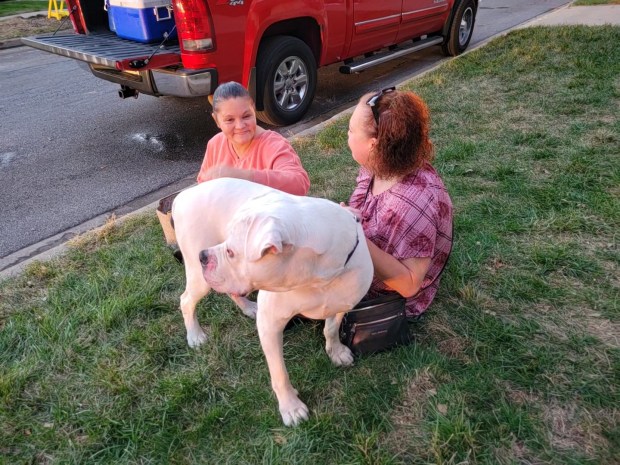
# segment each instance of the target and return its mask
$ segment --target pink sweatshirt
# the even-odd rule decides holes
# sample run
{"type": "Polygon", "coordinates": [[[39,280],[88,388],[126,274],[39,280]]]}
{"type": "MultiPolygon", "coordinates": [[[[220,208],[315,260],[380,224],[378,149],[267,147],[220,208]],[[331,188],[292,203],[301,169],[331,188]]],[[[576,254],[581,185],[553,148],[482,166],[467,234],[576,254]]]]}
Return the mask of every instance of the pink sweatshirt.
{"type": "Polygon", "coordinates": [[[287,139],[274,131],[268,130],[253,139],[250,149],[242,159],[237,156],[231,144],[226,138],[223,133],[219,133],[209,140],[204,158],[197,179],[198,183],[206,181],[204,174],[211,168],[215,166],[230,166],[236,168],[254,171],[253,181],[262,184],[296,195],[306,195],[311,185],[307,174],[301,163],[300,159],[287,139]]]}

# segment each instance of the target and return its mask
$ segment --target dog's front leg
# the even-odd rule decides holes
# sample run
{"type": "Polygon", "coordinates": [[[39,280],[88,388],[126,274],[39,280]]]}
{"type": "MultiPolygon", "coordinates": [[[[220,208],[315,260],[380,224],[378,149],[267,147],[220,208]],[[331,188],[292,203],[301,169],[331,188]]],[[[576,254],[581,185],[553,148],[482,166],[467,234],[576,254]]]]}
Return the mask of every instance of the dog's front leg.
{"type": "Polygon", "coordinates": [[[190,347],[194,348],[199,346],[206,342],[207,338],[198,321],[196,313],[196,306],[201,299],[208,294],[210,288],[202,276],[199,264],[188,264],[186,259],[186,288],[180,299],[180,305],[187,333],[187,340],[190,347]]]}
{"type": "Polygon", "coordinates": [[[180,305],[187,333],[187,342],[190,347],[195,348],[206,342],[207,338],[198,321],[196,313],[196,306],[198,302],[203,296],[197,296],[192,294],[191,290],[186,290],[181,296],[180,305]]]}
{"type": "Polygon", "coordinates": [[[256,319],[257,308],[257,304],[244,297],[237,295],[229,294],[230,298],[235,302],[245,315],[253,319],[256,319]]]}
{"type": "Polygon", "coordinates": [[[272,302],[277,299],[261,299],[261,294],[265,291],[261,291],[258,302],[257,325],[260,341],[269,369],[272,388],[277,398],[282,419],[286,426],[295,426],[309,417],[308,407],[299,399],[297,391],[291,385],[285,365],[283,354],[283,331],[289,318],[275,315],[277,307],[265,307],[263,302],[268,301],[272,302]]]}
{"type": "Polygon", "coordinates": [[[353,355],[350,349],[345,345],[341,343],[339,336],[339,329],[345,313],[339,313],[334,316],[326,319],[324,329],[324,334],[326,341],[326,352],[333,363],[338,366],[348,366],[353,364],[353,355]]]}

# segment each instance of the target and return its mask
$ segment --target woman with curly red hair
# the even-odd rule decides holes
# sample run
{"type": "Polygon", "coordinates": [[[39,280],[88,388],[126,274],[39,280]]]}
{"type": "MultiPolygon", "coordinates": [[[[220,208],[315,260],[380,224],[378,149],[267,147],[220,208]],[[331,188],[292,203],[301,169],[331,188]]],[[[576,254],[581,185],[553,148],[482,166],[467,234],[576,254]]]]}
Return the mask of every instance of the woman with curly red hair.
{"type": "Polygon", "coordinates": [[[436,294],[440,276],[452,248],[452,203],[442,180],[431,164],[434,156],[433,145],[429,137],[430,116],[427,106],[417,94],[407,91],[397,91],[394,87],[363,96],[354,110],[349,123],[348,144],[354,158],[360,165],[356,187],[349,201],[349,206],[359,211],[373,262],[375,275],[367,299],[395,291],[407,299],[406,306],[407,316],[416,317],[426,310],[436,294]]]}

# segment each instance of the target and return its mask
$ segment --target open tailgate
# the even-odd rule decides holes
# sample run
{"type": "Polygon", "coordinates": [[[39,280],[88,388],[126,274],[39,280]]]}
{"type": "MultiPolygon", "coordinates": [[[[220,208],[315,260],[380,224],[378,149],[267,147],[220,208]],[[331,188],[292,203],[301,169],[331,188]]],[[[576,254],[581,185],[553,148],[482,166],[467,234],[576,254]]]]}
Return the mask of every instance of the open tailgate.
{"type": "Polygon", "coordinates": [[[144,71],[153,68],[158,68],[181,63],[181,53],[178,43],[173,43],[159,47],[161,44],[145,44],[123,39],[111,32],[98,32],[86,35],[73,33],[68,34],[44,35],[22,38],[21,40],[25,45],[45,51],[89,63],[113,68],[120,70],[144,71]],[[137,67],[131,64],[137,60],[143,60],[150,57],[155,51],[155,55],[147,63],[137,67]]]}

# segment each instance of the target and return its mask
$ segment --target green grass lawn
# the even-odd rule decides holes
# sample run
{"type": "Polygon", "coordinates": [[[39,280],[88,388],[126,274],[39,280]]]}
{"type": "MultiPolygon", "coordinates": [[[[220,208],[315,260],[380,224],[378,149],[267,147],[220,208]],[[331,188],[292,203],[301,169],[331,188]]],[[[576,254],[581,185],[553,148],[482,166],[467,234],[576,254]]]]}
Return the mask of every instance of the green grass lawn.
{"type": "MultiPolygon", "coordinates": [[[[43,11],[48,9],[48,0],[5,0],[0,2],[0,17],[5,16],[31,12],[43,11]]],[[[58,4],[60,4],[60,0],[58,0],[58,4]]]]}
{"type": "MultiPolygon", "coordinates": [[[[358,359],[352,368],[332,367],[325,353],[318,325],[302,324],[285,333],[285,355],[292,382],[311,410],[311,420],[296,428],[283,428],[254,326],[225,296],[211,295],[199,306],[199,317],[211,340],[200,350],[188,350],[178,299],[184,284],[184,273],[165,244],[154,213],[109,226],[75,242],[66,257],[33,265],[20,277],[0,283],[0,463],[167,464],[615,464],[620,462],[620,320],[619,316],[620,136],[620,27],[560,27],[518,30],[406,84],[427,99],[433,116],[433,137],[437,150],[436,164],[452,196],[455,208],[455,245],[438,297],[422,320],[412,325],[417,341],[410,346],[358,359]]],[[[294,141],[313,182],[312,195],[345,201],[353,188],[356,169],[346,145],[346,117],[314,136],[294,141]]]]}
{"type": "Polygon", "coordinates": [[[573,2],[574,7],[575,6],[580,6],[599,5],[616,4],[620,4],[620,0],[577,0],[573,2]]]}

